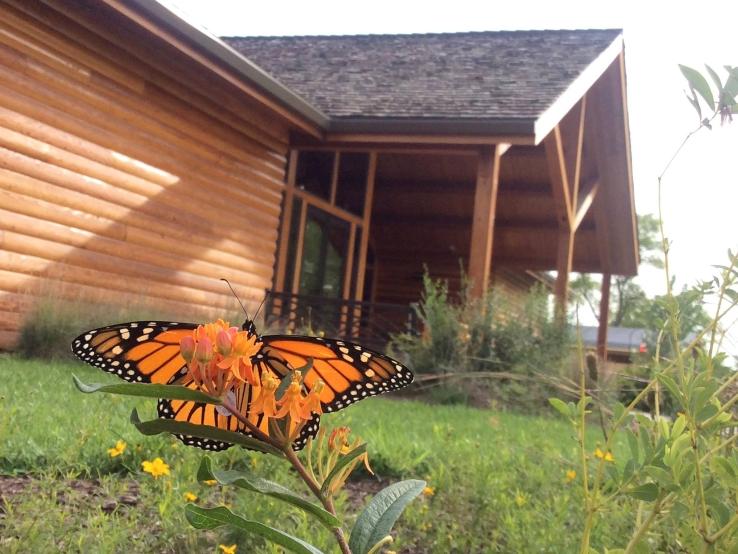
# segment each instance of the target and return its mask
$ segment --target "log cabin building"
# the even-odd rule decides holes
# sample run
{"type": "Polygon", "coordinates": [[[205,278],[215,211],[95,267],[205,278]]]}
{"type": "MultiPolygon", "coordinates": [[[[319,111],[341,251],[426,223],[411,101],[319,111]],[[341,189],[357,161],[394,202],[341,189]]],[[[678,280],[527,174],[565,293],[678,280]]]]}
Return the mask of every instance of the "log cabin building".
{"type": "Polygon", "coordinates": [[[219,40],[155,0],[0,0],[0,349],[13,349],[25,317],[53,282],[64,284],[53,293],[124,304],[141,297],[153,308],[196,318],[209,309],[232,309],[234,300],[219,278],[228,278],[253,311],[271,290],[269,312],[286,314],[310,299],[338,314],[366,313],[419,300],[423,268],[457,286],[462,267],[478,295],[495,282],[514,291],[528,288],[546,270],[558,271],[553,287],[560,306],[565,306],[570,271],[634,275],[638,266],[638,251],[631,171],[622,34],[616,30],[542,31],[324,37],[233,37],[219,40]]]}

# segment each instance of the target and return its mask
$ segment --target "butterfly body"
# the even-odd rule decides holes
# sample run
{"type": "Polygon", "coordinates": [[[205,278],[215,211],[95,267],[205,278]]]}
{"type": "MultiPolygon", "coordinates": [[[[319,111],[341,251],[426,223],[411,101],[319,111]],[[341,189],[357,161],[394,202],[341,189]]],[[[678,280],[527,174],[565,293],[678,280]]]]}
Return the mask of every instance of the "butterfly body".
{"type": "MultiPolygon", "coordinates": [[[[251,365],[259,375],[270,372],[280,379],[286,379],[294,370],[307,367],[302,384],[309,392],[320,380],[324,385],[319,394],[322,412],[334,412],[364,398],[404,387],[412,382],[413,376],[409,369],[388,356],[365,348],[361,345],[337,339],[288,335],[258,335],[254,323],[247,319],[242,327],[250,339],[254,337],[259,348],[251,358],[251,365]]],[[[194,388],[198,388],[180,351],[180,341],[199,327],[193,323],[153,321],[139,321],[108,326],[83,333],[72,342],[72,352],[81,360],[132,383],[174,384],[194,388]]],[[[251,435],[248,429],[234,416],[214,405],[196,402],[160,399],[157,408],[160,417],[216,427],[251,435]]],[[[245,384],[234,391],[234,403],[244,417],[259,428],[263,416],[250,409],[255,397],[253,387],[245,384]]],[[[292,445],[297,450],[301,449],[309,437],[315,436],[319,428],[320,414],[314,413],[292,445]]],[[[186,444],[209,450],[220,450],[230,447],[229,443],[184,436],[177,436],[186,444]]]]}

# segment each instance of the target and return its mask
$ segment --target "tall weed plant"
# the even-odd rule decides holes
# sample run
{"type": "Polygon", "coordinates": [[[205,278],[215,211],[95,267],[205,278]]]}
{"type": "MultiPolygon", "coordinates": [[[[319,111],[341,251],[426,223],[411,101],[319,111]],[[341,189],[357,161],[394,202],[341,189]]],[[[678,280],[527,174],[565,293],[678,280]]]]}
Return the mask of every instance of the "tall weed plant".
{"type": "MultiPolygon", "coordinates": [[[[583,531],[580,543],[580,554],[595,552],[590,541],[594,532],[612,512],[626,509],[632,499],[638,500],[638,508],[632,516],[631,533],[604,550],[609,553],[664,552],[714,553],[738,551],[738,452],[735,446],[738,437],[735,407],[738,402],[738,370],[728,367],[726,356],[720,349],[726,318],[738,306],[738,254],[728,250],[728,260],[715,277],[694,287],[689,293],[703,302],[708,298],[716,299],[711,321],[688,342],[684,343],[684,304],[679,302],[669,264],[669,242],[665,236],[660,206],[662,182],[672,158],[658,179],[660,232],[663,251],[666,289],[662,302],[665,316],[659,326],[655,351],[650,365],[654,373],[639,393],[627,404],[613,402],[598,406],[597,392],[588,389],[583,360],[581,366],[579,401],[575,403],[552,398],[550,403],[571,422],[579,445],[576,475],[582,492],[583,531]],[[593,452],[586,446],[585,439],[590,423],[588,415],[594,408],[601,414],[602,441],[593,452]],[[676,410],[675,417],[665,417],[661,412],[661,395],[669,393],[676,410]],[[636,408],[651,396],[650,414],[637,413],[636,408]],[[616,442],[628,444],[616,458],[612,449],[616,442]]],[[[708,81],[697,70],[681,66],[692,94],[688,97],[700,117],[699,126],[686,137],[674,157],[695,132],[710,127],[715,117],[727,122],[738,109],[738,68],[727,67],[728,77],[724,85],[715,71],[706,67],[718,90],[714,96],[708,81]],[[703,118],[702,108],[706,104],[712,115],[703,118]]]]}

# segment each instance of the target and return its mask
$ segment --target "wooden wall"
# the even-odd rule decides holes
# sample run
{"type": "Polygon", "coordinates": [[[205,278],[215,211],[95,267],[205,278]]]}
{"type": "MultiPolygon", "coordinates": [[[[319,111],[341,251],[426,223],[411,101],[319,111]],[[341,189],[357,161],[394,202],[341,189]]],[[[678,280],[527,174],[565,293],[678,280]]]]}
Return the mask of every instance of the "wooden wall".
{"type": "Polygon", "coordinates": [[[271,285],[289,130],[286,123],[249,102],[244,93],[201,68],[181,53],[102,4],[73,0],[46,4],[34,0],[0,1],[0,349],[12,348],[25,316],[40,297],[50,294],[125,304],[137,299],[158,310],[196,315],[199,310],[233,307],[233,299],[219,278],[227,277],[253,308],[271,285]]]}

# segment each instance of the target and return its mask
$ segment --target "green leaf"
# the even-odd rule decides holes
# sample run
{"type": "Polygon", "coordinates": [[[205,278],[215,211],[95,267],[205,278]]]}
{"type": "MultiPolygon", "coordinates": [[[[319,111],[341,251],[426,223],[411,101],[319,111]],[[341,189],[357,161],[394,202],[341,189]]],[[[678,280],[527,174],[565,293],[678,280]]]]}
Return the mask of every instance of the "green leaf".
{"type": "Polygon", "coordinates": [[[321,487],[321,493],[326,494],[332,483],[343,469],[354,460],[361,455],[366,453],[367,448],[367,444],[361,444],[350,452],[338,459],[337,463],[325,479],[321,487]]]}
{"type": "Polygon", "coordinates": [[[144,422],[140,420],[135,408],[131,415],[130,420],[142,434],[149,436],[164,433],[171,433],[203,438],[235,444],[251,449],[273,454],[282,457],[283,453],[277,448],[253,438],[249,437],[242,433],[225,430],[210,426],[201,425],[167,419],[157,419],[144,422]]]}
{"type": "Polygon", "coordinates": [[[626,432],[626,436],[632,458],[636,463],[639,461],[639,447],[637,438],[634,432],[627,430],[626,432]]]}
{"type": "Polygon", "coordinates": [[[321,507],[307,500],[281,485],[249,474],[243,471],[227,470],[212,470],[212,461],[208,456],[204,456],[198,470],[197,477],[199,481],[215,480],[224,485],[233,485],[246,490],[263,494],[283,501],[299,508],[318,519],[321,523],[329,529],[340,527],[341,523],[335,516],[321,507]]]}
{"type": "Polygon", "coordinates": [[[718,75],[717,74],[709,65],[705,64],[706,69],[713,81],[716,85],[718,91],[722,91],[723,90],[723,86],[721,81],[718,75]]]}
{"type": "Polygon", "coordinates": [[[645,472],[652,478],[663,488],[670,486],[674,481],[671,474],[662,468],[654,466],[648,466],[644,468],[645,472]]]}
{"type": "Polygon", "coordinates": [[[358,517],[349,540],[349,547],[353,554],[367,554],[373,546],[389,534],[395,522],[409,502],[421,493],[426,485],[425,481],[419,480],[407,480],[393,484],[379,492],[370,502],[358,517]]]}
{"type": "Polygon", "coordinates": [[[199,391],[176,385],[167,385],[140,383],[96,384],[87,384],[83,382],[76,376],[72,375],[75,386],[82,392],[87,394],[91,393],[102,392],[113,394],[144,397],[191,401],[207,403],[219,405],[222,401],[218,398],[207,395],[199,391]]]}
{"type": "Polygon", "coordinates": [[[715,109],[715,101],[712,92],[708,83],[704,77],[699,72],[692,68],[680,64],[679,67],[682,73],[689,83],[690,88],[697,91],[713,112],[715,109]]]}
{"type": "Polygon", "coordinates": [[[565,417],[570,418],[574,416],[570,411],[570,407],[567,403],[557,398],[553,397],[548,399],[549,402],[554,409],[555,409],[565,417]]]}
{"type": "Polygon", "coordinates": [[[659,491],[658,486],[654,483],[648,483],[626,490],[625,492],[632,497],[639,500],[648,501],[654,501],[658,496],[659,491]]]}
{"type": "Polygon", "coordinates": [[[732,511],[721,499],[713,495],[707,495],[706,502],[710,508],[711,514],[718,522],[720,527],[726,525],[730,519],[732,511]]]}
{"type": "Polygon", "coordinates": [[[666,387],[673,396],[680,404],[682,407],[684,406],[682,393],[675,381],[669,376],[663,373],[658,373],[657,378],[658,382],[666,387]]]}
{"type": "Polygon", "coordinates": [[[185,517],[194,528],[211,530],[224,525],[229,525],[241,530],[260,536],[293,552],[301,554],[324,554],[320,550],[306,542],[284,532],[261,523],[242,518],[224,507],[208,508],[202,508],[193,504],[187,504],[185,508],[185,517]]]}

